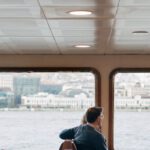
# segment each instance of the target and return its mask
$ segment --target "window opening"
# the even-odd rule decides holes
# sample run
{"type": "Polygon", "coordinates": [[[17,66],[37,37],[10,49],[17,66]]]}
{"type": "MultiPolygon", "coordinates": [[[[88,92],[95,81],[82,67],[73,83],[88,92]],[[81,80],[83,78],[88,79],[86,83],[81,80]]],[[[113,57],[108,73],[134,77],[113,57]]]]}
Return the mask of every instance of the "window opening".
{"type": "Polygon", "coordinates": [[[117,150],[142,150],[149,149],[150,145],[150,125],[149,127],[150,121],[150,73],[118,73],[115,75],[114,86],[114,149],[117,150]]]}
{"type": "Polygon", "coordinates": [[[63,128],[72,127],[78,125],[83,115],[85,110],[89,107],[95,105],[95,75],[90,72],[78,72],[61,71],[57,72],[22,72],[18,73],[14,72],[1,72],[0,75],[0,149],[15,150],[54,150],[58,150],[59,146],[62,141],[59,139],[58,135],[63,128]]]}

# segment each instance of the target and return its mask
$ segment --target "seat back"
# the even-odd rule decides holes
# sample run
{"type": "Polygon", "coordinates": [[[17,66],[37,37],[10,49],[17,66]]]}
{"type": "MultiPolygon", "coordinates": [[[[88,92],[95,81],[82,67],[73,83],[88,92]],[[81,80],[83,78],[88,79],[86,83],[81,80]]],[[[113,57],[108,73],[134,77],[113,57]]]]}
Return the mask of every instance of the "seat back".
{"type": "Polygon", "coordinates": [[[77,150],[76,146],[73,140],[65,140],[60,146],[59,150],[77,150]]]}

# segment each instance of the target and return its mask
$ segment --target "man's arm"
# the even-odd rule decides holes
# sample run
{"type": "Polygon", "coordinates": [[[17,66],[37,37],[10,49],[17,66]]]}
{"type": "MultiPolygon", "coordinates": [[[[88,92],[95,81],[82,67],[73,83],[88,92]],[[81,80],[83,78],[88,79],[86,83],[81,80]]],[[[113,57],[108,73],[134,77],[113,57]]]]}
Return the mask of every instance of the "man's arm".
{"type": "Polygon", "coordinates": [[[76,128],[67,129],[63,130],[59,135],[60,138],[63,139],[74,139],[74,137],[75,133],[78,128],[79,127],[74,127],[76,128]]]}

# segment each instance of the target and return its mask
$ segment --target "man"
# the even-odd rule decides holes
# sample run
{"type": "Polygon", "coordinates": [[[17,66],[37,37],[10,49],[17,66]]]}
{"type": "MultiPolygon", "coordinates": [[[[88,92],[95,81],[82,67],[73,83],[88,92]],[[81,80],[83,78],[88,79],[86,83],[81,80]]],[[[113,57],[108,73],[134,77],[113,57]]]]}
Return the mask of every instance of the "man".
{"type": "Polygon", "coordinates": [[[85,115],[85,116],[87,123],[85,124],[80,125],[80,126],[69,129],[66,129],[61,132],[59,136],[60,136],[61,139],[73,139],[76,145],[78,150],[108,150],[107,146],[106,145],[106,141],[104,137],[100,131],[102,123],[103,115],[103,109],[100,107],[92,107],[88,109],[85,115]]]}

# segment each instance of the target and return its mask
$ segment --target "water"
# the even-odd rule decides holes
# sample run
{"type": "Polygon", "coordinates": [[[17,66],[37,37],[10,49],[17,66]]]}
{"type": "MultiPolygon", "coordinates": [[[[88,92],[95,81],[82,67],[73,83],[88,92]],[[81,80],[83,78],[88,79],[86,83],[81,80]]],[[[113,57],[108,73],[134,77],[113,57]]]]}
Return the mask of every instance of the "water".
{"type": "MultiPolygon", "coordinates": [[[[80,124],[80,119],[82,116],[83,112],[63,112],[59,111],[55,112],[34,112],[24,111],[14,112],[7,111],[3,112],[0,112],[0,150],[4,149],[5,150],[58,150],[59,146],[62,141],[58,136],[61,130],[65,128],[72,127],[80,124]]],[[[118,112],[115,119],[116,121],[115,128],[117,129],[115,133],[115,150],[148,150],[150,146],[150,132],[150,112],[118,112]]]]}
{"type": "Polygon", "coordinates": [[[65,128],[66,127],[71,127],[80,123],[80,119],[83,113],[84,112],[62,112],[31,112],[12,112],[6,111],[8,112],[0,112],[0,149],[9,150],[58,150],[61,141],[58,136],[61,130],[65,128]]]}
{"type": "Polygon", "coordinates": [[[150,112],[118,112],[115,114],[114,135],[114,144],[115,150],[146,150],[150,149],[150,112]]]}

